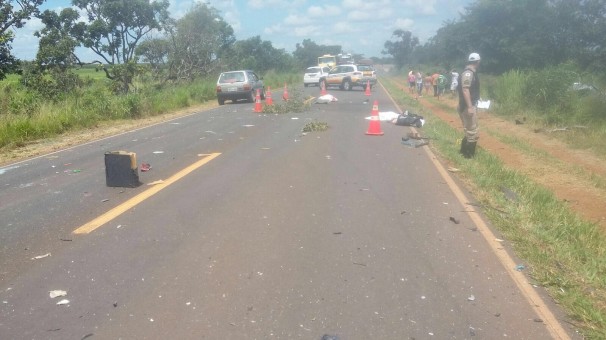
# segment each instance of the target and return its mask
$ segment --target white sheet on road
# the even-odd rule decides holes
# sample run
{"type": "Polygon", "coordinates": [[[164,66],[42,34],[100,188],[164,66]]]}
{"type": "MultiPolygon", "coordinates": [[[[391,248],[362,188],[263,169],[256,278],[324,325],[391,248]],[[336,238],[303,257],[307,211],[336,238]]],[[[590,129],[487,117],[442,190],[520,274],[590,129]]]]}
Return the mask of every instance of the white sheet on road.
{"type": "MultiPolygon", "coordinates": [[[[395,119],[397,119],[398,115],[400,114],[392,111],[389,111],[385,112],[379,112],[379,120],[382,121],[391,121],[395,119]]],[[[370,116],[365,118],[368,120],[372,119],[371,118],[370,116]]]]}

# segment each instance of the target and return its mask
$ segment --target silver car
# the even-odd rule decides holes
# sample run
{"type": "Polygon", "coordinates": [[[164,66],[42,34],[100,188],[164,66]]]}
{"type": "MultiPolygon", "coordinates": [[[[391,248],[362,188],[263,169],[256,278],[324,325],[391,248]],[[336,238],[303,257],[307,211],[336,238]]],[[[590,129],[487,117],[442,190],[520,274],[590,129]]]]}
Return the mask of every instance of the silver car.
{"type": "Polygon", "coordinates": [[[258,89],[260,92],[261,99],[265,99],[265,94],[263,81],[257,74],[250,70],[239,70],[235,71],[230,71],[221,73],[218,79],[216,89],[217,99],[219,105],[224,105],[225,100],[230,100],[234,103],[238,100],[242,99],[252,103],[256,101],[256,93],[258,89]]]}

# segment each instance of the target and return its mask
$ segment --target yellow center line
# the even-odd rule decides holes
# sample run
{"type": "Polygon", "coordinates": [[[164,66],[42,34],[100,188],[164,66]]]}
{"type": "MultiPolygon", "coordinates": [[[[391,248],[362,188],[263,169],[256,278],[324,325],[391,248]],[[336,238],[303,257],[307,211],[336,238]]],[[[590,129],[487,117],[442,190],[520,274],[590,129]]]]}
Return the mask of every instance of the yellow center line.
{"type": "Polygon", "coordinates": [[[167,187],[220,155],[222,153],[213,153],[204,156],[208,156],[188,166],[166,180],[142,192],[123,203],[110,210],[78,228],[73,231],[74,234],[87,234],[93,231],[117,217],[167,187]]]}

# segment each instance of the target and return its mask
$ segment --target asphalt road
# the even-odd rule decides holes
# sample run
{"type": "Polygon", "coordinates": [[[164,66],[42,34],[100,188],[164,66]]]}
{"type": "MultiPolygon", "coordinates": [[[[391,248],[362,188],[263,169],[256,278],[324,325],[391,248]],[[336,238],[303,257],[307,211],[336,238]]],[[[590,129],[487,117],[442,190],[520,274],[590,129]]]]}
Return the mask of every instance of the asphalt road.
{"type": "MultiPolygon", "coordinates": [[[[350,92],[329,89],[340,101],[326,105],[315,104],[309,112],[277,115],[254,114],[252,103],[228,104],[221,107],[0,168],[0,339],[321,339],[324,334],[342,339],[552,339],[548,326],[520,290],[465,210],[470,208],[456,198],[424,148],[409,148],[399,141],[411,129],[382,122],[383,136],[365,136],[373,100],[378,100],[380,111],[398,111],[378,86],[368,98],[360,88],[350,92]],[[138,163],[151,163],[152,169],[139,175],[143,185],[137,188],[110,188],[105,185],[104,152],[119,150],[136,152],[138,163]],[[73,231],[117,207],[126,207],[124,213],[115,213],[91,233],[77,234],[73,231]],[[302,135],[302,128],[311,121],[327,122],[329,130],[302,135]],[[171,179],[170,184],[134,204],[132,200],[155,188],[148,183],[171,179]],[[50,299],[48,291],[65,290],[68,295],[50,299]],[[186,174],[180,172],[193,164],[199,165],[186,174]],[[56,305],[62,298],[70,301],[64,305],[56,305]]],[[[298,91],[318,95],[319,88],[291,89],[291,97],[298,91]]]]}

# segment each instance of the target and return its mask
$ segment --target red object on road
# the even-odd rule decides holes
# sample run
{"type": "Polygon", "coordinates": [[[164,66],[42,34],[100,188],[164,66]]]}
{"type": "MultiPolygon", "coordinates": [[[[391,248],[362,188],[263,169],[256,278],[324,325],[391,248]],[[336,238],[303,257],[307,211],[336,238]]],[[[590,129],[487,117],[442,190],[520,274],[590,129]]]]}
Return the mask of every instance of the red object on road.
{"type": "Polygon", "coordinates": [[[271,94],[271,88],[268,86],[266,93],[266,105],[270,106],[273,105],[273,100],[271,94]]]}
{"type": "Polygon", "coordinates": [[[282,95],[283,100],[287,101],[289,98],[289,96],[286,83],[285,82],[284,88],[283,97],[282,95]]]}
{"type": "Polygon", "coordinates": [[[378,110],[378,101],[375,100],[373,104],[368,130],[367,129],[366,135],[383,135],[383,133],[380,126],[380,122],[378,110]]]}
{"type": "Polygon", "coordinates": [[[258,89],[257,88],[256,97],[254,111],[256,113],[261,113],[262,111],[262,106],[260,96],[260,90],[258,89]]]}

